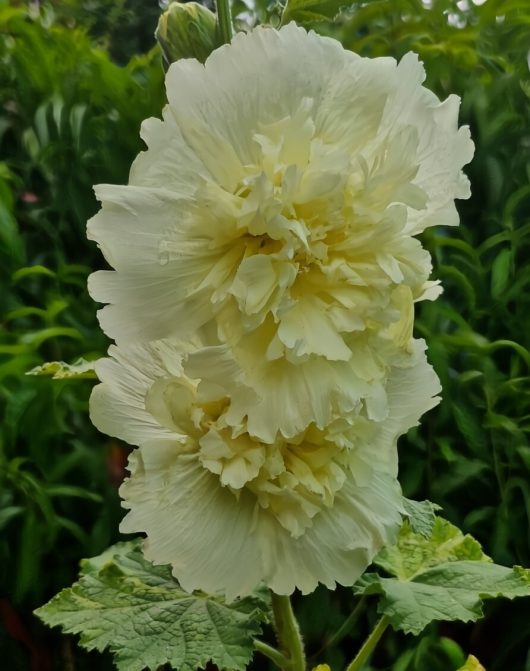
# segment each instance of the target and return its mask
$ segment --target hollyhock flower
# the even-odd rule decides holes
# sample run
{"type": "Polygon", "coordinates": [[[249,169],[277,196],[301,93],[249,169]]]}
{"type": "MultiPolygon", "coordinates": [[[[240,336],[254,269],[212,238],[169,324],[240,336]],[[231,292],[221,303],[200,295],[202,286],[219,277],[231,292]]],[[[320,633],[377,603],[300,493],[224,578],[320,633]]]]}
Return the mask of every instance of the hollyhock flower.
{"type": "Polygon", "coordinates": [[[320,582],[332,588],[336,582],[349,586],[360,576],[380,547],[392,539],[401,521],[402,501],[397,477],[396,440],[438,401],[439,381],[424,357],[424,342],[414,341],[407,366],[392,366],[386,385],[387,413],[383,420],[372,419],[369,401],[359,403],[355,410],[319,429],[314,422],[292,438],[251,429],[251,416],[265,412],[262,423],[254,420],[253,427],[266,427],[269,417],[259,403],[259,395],[227,346],[205,347],[197,339],[183,344],[173,340],[110,347],[110,357],[96,362],[97,373],[102,383],[95,387],[91,399],[91,419],[100,430],[140,447],[130,455],[129,468],[131,474],[119,490],[129,511],[120,528],[122,532],[146,532],[145,557],[156,563],[169,563],[185,590],[223,591],[229,599],[249,593],[262,581],[278,594],[290,594],[296,587],[308,593],[320,582]],[[242,414],[243,407],[252,407],[248,416],[242,414]]]}
{"type": "Polygon", "coordinates": [[[115,271],[94,273],[89,284],[95,300],[111,304],[100,312],[101,323],[108,335],[123,343],[191,333],[214,315],[219,319],[221,333],[237,313],[236,330],[240,335],[256,329],[269,319],[276,327],[268,356],[298,358],[313,354],[333,360],[348,360],[352,354],[343,334],[380,330],[396,319],[395,288],[408,287],[408,302],[432,295],[429,255],[413,236],[429,225],[459,223],[453,199],[469,197],[468,181],[460,170],[474,152],[467,127],[457,129],[458,98],[452,95],[443,103],[421,85],[425,71],[412,52],[398,64],[391,58],[365,59],[343,49],[337,41],[315,35],[292,24],[278,31],[266,27],[235,36],[232,43],[213,52],[204,66],[195,60],[182,60],[171,65],[166,81],[169,103],[160,119],[148,119],[141,134],[149,148],[134,161],[128,186],[101,185],[95,190],[104,207],[89,223],[89,236],[97,241],[115,271]]]}
{"type": "Polygon", "coordinates": [[[467,128],[457,128],[459,99],[452,95],[443,103],[422,85],[424,71],[416,56],[408,53],[398,65],[393,58],[364,59],[344,49],[337,41],[319,36],[291,24],[279,30],[263,28],[235,36],[232,43],[213,52],[204,65],[194,60],[181,60],[170,66],[166,81],[168,101],[162,120],[148,119],[141,130],[148,148],[134,161],[128,186],[101,185],[95,190],[103,209],[89,222],[88,235],[97,242],[114,270],[94,272],[88,283],[94,299],[109,304],[98,313],[104,331],[120,344],[174,337],[185,339],[205,325],[214,335],[212,342],[227,343],[263,389],[298,389],[278,395],[277,429],[290,438],[315,419],[321,429],[337,414],[351,411],[367,389],[385,388],[391,358],[409,355],[414,301],[437,296],[439,288],[430,280],[431,258],[414,236],[430,225],[459,223],[453,199],[469,197],[468,181],[460,170],[472,157],[473,147],[467,128]],[[314,385],[325,384],[330,393],[315,400],[314,385]]]}

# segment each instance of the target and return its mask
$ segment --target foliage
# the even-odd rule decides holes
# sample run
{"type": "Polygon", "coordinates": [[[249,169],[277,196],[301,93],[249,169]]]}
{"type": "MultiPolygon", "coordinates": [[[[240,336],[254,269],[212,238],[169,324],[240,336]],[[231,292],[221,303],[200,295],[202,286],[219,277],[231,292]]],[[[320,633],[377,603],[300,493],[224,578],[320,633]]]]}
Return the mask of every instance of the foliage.
{"type": "Polygon", "coordinates": [[[88,31],[93,41],[107,50],[113,61],[125,65],[133,55],[147,52],[153,47],[153,36],[160,13],[160,8],[165,5],[164,0],[149,2],[142,0],[49,0],[44,3],[43,11],[46,19],[70,28],[78,27],[88,31]]]}
{"type": "Polygon", "coordinates": [[[463,666],[458,671],[485,671],[484,667],[480,663],[474,655],[470,655],[463,666]]]}
{"type": "Polygon", "coordinates": [[[62,361],[47,362],[28,371],[27,375],[35,375],[50,376],[54,379],[98,379],[95,370],[95,362],[80,358],[72,364],[68,364],[62,361]]]}
{"type": "Polygon", "coordinates": [[[342,8],[347,4],[346,0],[288,0],[283,10],[281,23],[285,25],[291,21],[295,21],[301,25],[322,22],[328,20],[333,20],[339,13],[342,8]]]}
{"type": "MultiPolygon", "coordinates": [[[[88,650],[110,648],[119,671],[141,671],[168,663],[185,671],[201,668],[210,660],[220,668],[244,669],[251,659],[263,622],[268,620],[269,605],[266,590],[256,592],[253,596],[227,604],[220,596],[184,592],[173,577],[168,566],[154,566],[143,558],[140,539],[114,545],[97,557],[82,561],[79,580],[35,612],[49,626],[61,625],[65,632],[80,633],[80,644],[88,650]]],[[[366,573],[354,587],[355,594],[380,595],[378,610],[393,627],[408,633],[418,634],[433,620],[475,620],[483,615],[481,605],[483,600],[500,596],[512,599],[519,596],[530,596],[530,570],[517,567],[510,569],[494,564],[483,552],[477,541],[442,518],[435,517],[428,537],[414,531],[411,522],[405,520],[395,545],[384,548],[373,563],[391,577],[375,573],[366,573]]],[[[447,658],[460,665],[461,651],[448,639],[441,639],[439,643],[447,658]]],[[[483,668],[473,655],[469,657],[459,671],[483,668]]],[[[427,512],[432,512],[432,504],[425,502],[416,515],[424,525],[427,512]]],[[[434,653],[420,644],[420,658],[427,659],[434,653]]],[[[315,667],[322,670],[331,668],[326,664],[315,667]]]]}
{"type": "MultiPolygon", "coordinates": [[[[53,657],[57,666],[74,655],[79,668],[106,668],[104,662],[58,644],[29,613],[73,579],[79,557],[96,555],[117,538],[118,502],[115,488],[123,474],[124,448],[99,436],[86,418],[90,380],[54,380],[24,374],[47,361],[93,360],[107,347],[96,325],[95,308],[86,295],[86,276],[100,260],[85,238],[85,221],[98,208],[92,193],[93,182],[125,182],[131,161],[141,147],[137,132],[142,119],[159,113],[163,103],[162,72],[157,51],[147,52],[160,10],[156,2],[95,0],[41,3],[40,11],[0,1],[0,267],[2,327],[0,334],[0,402],[4,418],[0,434],[0,588],[9,606],[1,610],[6,632],[0,626],[0,648],[13,669],[24,669],[53,657]]],[[[526,265],[530,232],[530,76],[527,64],[530,5],[523,0],[487,0],[483,5],[453,0],[370,0],[352,2],[333,25],[291,12],[291,16],[337,38],[362,55],[399,57],[412,48],[426,64],[427,84],[442,98],[453,92],[463,96],[462,121],[470,124],[477,151],[469,170],[473,199],[459,205],[463,224],[455,231],[432,230],[423,240],[434,256],[435,275],[444,282],[445,294],[435,303],[421,305],[416,334],[428,340],[430,357],[443,383],[443,402],[401,444],[401,479],[407,497],[430,499],[443,507],[445,516],[479,540],[497,563],[530,565],[530,495],[529,394],[530,270],[526,265]]],[[[429,626],[418,640],[397,632],[386,635],[370,664],[398,671],[454,671],[466,662],[462,650],[474,652],[489,671],[523,671],[529,654],[530,625],[525,608],[517,603],[489,605],[482,624],[429,626]]],[[[322,589],[297,603],[310,654],[337,669],[360,643],[375,615],[371,604],[362,599],[356,626],[342,635],[343,647],[320,651],[354,606],[350,589],[331,593],[322,589]]],[[[281,20],[281,3],[234,1],[239,24],[281,20]]],[[[332,16],[340,4],[309,3],[325,16],[332,16]]]]}
{"type": "Polygon", "coordinates": [[[440,509],[438,505],[428,501],[419,502],[413,500],[405,499],[404,504],[407,517],[412,531],[420,535],[428,538],[431,534],[436,520],[436,511],[440,509]]]}
{"type": "MultiPolygon", "coordinates": [[[[356,3],[336,30],[347,46],[367,56],[401,55],[411,49],[418,52],[426,67],[428,85],[442,98],[453,92],[462,96],[462,121],[469,124],[476,147],[475,158],[467,171],[472,185],[472,200],[459,204],[462,224],[457,230],[432,230],[424,239],[434,258],[434,275],[442,280],[446,292],[436,303],[421,305],[416,325],[417,335],[427,338],[430,358],[442,382],[444,402],[401,443],[400,476],[407,497],[435,500],[451,521],[476,537],[499,564],[530,566],[529,394],[530,270],[525,261],[529,254],[530,105],[528,87],[527,41],[530,6],[526,2],[490,0],[480,6],[443,0],[434,1],[430,9],[418,1],[356,3]]],[[[484,624],[466,630],[454,629],[453,637],[468,637],[482,663],[491,671],[508,668],[523,669],[530,650],[530,623],[521,615],[525,606],[500,604],[486,609],[489,616],[484,624]]],[[[388,651],[395,644],[387,639],[388,651]]]]}
{"type": "Polygon", "coordinates": [[[517,567],[510,569],[493,563],[483,552],[479,544],[469,535],[464,536],[458,528],[441,518],[437,518],[429,538],[414,532],[407,521],[403,526],[396,545],[384,548],[373,561],[392,577],[383,577],[376,573],[366,573],[354,588],[357,594],[381,594],[378,611],[385,615],[394,628],[417,635],[430,623],[436,620],[475,620],[483,615],[482,604],[483,599],[498,597],[514,598],[520,596],[530,596],[530,570],[517,567]]]}
{"type": "Polygon", "coordinates": [[[5,158],[0,164],[0,309],[3,317],[0,335],[0,404],[4,419],[0,433],[0,592],[6,599],[0,629],[0,648],[11,662],[11,668],[27,668],[29,655],[33,664],[44,663],[48,653],[40,641],[43,632],[29,612],[74,578],[78,558],[99,552],[116,538],[119,509],[116,485],[122,478],[125,451],[116,443],[103,444],[87,418],[87,403],[91,384],[87,381],[53,381],[25,375],[30,369],[51,360],[76,361],[80,356],[91,360],[104,352],[106,345],[95,320],[95,307],[86,294],[86,275],[100,257],[85,241],[85,220],[97,210],[91,184],[101,181],[126,181],[130,163],[141,146],[137,133],[141,119],[159,112],[163,102],[162,71],[156,50],[145,56],[134,56],[125,68],[115,66],[104,51],[93,47],[84,31],[49,23],[50,14],[29,17],[24,9],[12,7],[0,2],[0,154],[5,158]]]}
{"type": "Polygon", "coordinates": [[[261,623],[267,616],[268,604],[261,594],[228,604],[220,598],[199,593],[189,594],[181,590],[167,566],[156,567],[144,560],[138,540],[114,545],[98,557],[82,561],[80,579],[71,588],[65,589],[36,613],[50,626],[62,625],[67,632],[81,633],[81,644],[88,649],[102,650],[108,646],[115,655],[115,661],[119,671],[141,671],[146,667],[153,669],[168,662],[182,671],[193,671],[197,668],[204,668],[209,660],[221,669],[243,670],[252,658],[254,637],[260,633],[261,623]]]}

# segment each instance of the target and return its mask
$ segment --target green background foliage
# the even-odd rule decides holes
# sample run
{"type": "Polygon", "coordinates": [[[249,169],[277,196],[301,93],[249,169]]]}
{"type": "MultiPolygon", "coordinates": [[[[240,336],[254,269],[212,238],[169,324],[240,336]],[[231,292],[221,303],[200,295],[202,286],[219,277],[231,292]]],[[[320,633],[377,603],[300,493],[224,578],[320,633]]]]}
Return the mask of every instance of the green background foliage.
{"type": "MultiPolygon", "coordinates": [[[[132,159],[141,148],[138,132],[142,119],[159,114],[164,101],[162,66],[152,37],[160,10],[156,0],[74,0],[34,3],[0,1],[0,402],[3,418],[0,434],[0,650],[10,669],[111,669],[109,657],[81,652],[73,639],[44,628],[31,612],[75,579],[80,558],[96,555],[118,539],[119,503],[116,489],[122,477],[127,447],[98,434],[86,417],[91,380],[56,380],[24,375],[28,370],[49,360],[96,359],[107,349],[86,290],[86,274],[104,264],[96,248],[85,239],[85,222],[97,209],[92,183],[125,183],[132,159]]],[[[456,230],[431,230],[423,237],[446,292],[438,301],[419,306],[416,333],[429,341],[429,356],[443,383],[443,403],[400,443],[401,481],[407,497],[435,501],[448,519],[477,538],[497,564],[530,566],[530,351],[530,271],[524,261],[530,257],[530,76],[527,59],[530,42],[530,3],[526,0],[488,0],[478,7],[469,0],[370,0],[352,2],[336,21],[314,23],[315,30],[340,38],[346,46],[366,56],[401,56],[412,48],[426,64],[428,86],[443,98],[454,92],[462,97],[462,123],[469,123],[476,146],[475,160],[467,169],[472,185],[472,199],[458,204],[463,224],[456,230]]],[[[419,638],[387,632],[373,659],[371,668],[398,671],[455,671],[471,652],[491,671],[527,671],[530,667],[530,621],[527,601],[487,604],[485,620],[474,624],[432,624],[419,638]]],[[[349,589],[321,590],[295,602],[313,662],[328,662],[336,669],[350,659],[377,615],[371,599],[362,599],[356,624],[334,652],[320,651],[357,602],[349,589]]],[[[239,0],[233,4],[239,24],[280,20],[281,5],[258,0],[251,10],[239,0]]],[[[289,16],[313,26],[314,13],[330,15],[330,3],[296,1],[289,16]]]]}

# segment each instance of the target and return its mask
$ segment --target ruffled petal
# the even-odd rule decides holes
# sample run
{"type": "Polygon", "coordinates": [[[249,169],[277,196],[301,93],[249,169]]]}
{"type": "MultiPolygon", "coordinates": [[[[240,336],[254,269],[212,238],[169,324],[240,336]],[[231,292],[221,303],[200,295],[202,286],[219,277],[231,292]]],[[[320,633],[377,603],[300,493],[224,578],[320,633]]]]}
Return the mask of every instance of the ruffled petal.
{"type": "Polygon", "coordinates": [[[236,35],[231,43],[214,51],[205,64],[183,59],[171,65],[166,81],[169,102],[161,120],[146,120],[141,133],[149,148],[135,160],[128,187],[102,185],[95,190],[103,208],[88,225],[88,236],[97,242],[114,270],[92,274],[88,286],[95,300],[108,304],[98,315],[104,331],[121,343],[187,336],[215,319],[222,339],[227,321],[232,321],[232,342],[255,330],[272,316],[279,331],[270,353],[288,360],[308,356],[347,361],[352,355],[343,335],[369,327],[374,334],[387,327],[392,293],[397,286],[407,285],[416,301],[422,299],[431,267],[429,255],[412,236],[435,224],[455,225],[458,219],[453,199],[468,197],[469,189],[461,167],[471,159],[473,148],[468,129],[457,126],[459,100],[451,95],[444,103],[422,86],[424,71],[415,54],[406,54],[399,64],[392,58],[365,59],[343,49],[339,43],[291,24],[279,30],[265,27],[236,35]],[[355,286],[359,298],[348,321],[341,298],[355,286]]]}
{"type": "Polygon", "coordinates": [[[91,402],[92,419],[102,430],[140,446],[130,457],[130,476],[120,489],[128,513],[120,528],[127,533],[146,532],[146,557],[156,563],[169,563],[185,590],[224,591],[229,599],[249,593],[261,581],[279,594],[289,594],[296,588],[310,593],[320,582],[332,588],[335,583],[353,584],[382,545],[393,540],[403,512],[400,489],[396,478],[397,438],[420,418],[422,413],[437,402],[438,380],[425,359],[423,342],[414,343],[407,365],[392,367],[385,387],[372,385],[351,410],[318,427],[313,420],[311,427],[289,438],[265,428],[276,423],[270,404],[273,397],[292,404],[300,402],[299,379],[285,396],[271,393],[264,403],[259,424],[258,389],[249,390],[243,373],[225,346],[204,348],[196,341],[188,354],[179,343],[163,341],[147,345],[111,348],[112,358],[97,363],[102,383],[95,388],[91,402]],[[237,416],[246,399],[255,409],[243,416],[237,416]],[[251,417],[259,427],[259,438],[251,429],[251,417]],[[234,398],[240,406],[233,411],[234,398]]]}
{"type": "Polygon", "coordinates": [[[351,585],[363,572],[382,545],[393,540],[401,520],[402,500],[398,482],[383,472],[375,474],[369,486],[358,487],[353,476],[348,479],[337,496],[333,507],[318,514],[308,532],[295,540],[268,512],[258,509],[251,495],[243,492],[237,501],[226,488],[221,487],[215,475],[202,468],[195,455],[177,455],[169,446],[134,451],[130,458],[131,477],[119,488],[125,507],[130,509],[119,529],[124,533],[147,532],[144,550],[147,559],[157,564],[171,564],[175,576],[187,591],[199,589],[209,592],[224,592],[228,599],[246,595],[263,582],[278,594],[290,594],[297,588],[306,593],[313,591],[320,582],[332,589],[336,583],[351,585]]]}

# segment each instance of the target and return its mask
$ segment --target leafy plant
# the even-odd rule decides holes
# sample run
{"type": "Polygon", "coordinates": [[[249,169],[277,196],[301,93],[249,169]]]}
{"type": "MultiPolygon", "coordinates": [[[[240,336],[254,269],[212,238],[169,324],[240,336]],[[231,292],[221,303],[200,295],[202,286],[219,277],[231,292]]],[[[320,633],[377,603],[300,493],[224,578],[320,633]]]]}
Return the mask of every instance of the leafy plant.
{"type": "MultiPolygon", "coordinates": [[[[141,147],[138,132],[141,119],[159,114],[163,103],[162,70],[157,49],[146,53],[159,11],[156,2],[43,2],[39,11],[0,1],[0,265],[2,328],[0,335],[0,402],[4,418],[0,434],[0,585],[3,601],[0,647],[14,669],[45,662],[49,656],[94,668],[94,663],[66,643],[60,645],[29,613],[73,579],[79,557],[95,555],[117,539],[118,502],[115,489],[123,474],[124,447],[100,437],[86,419],[90,380],[51,380],[25,373],[48,362],[98,358],[107,347],[96,326],[95,309],[85,292],[86,276],[100,261],[85,237],[85,222],[97,209],[92,183],[126,181],[130,163],[141,147]]],[[[294,19],[336,38],[363,55],[400,57],[412,48],[426,64],[428,86],[443,98],[454,91],[462,96],[462,121],[470,124],[477,154],[469,169],[473,198],[460,206],[461,228],[424,236],[446,291],[437,302],[420,307],[416,335],[427,338],[430,358],[443,382],[443,403],[401,443],[401,480],[407,497],[428,498],[441,505],[449,520],[477,538],[498,563],[530,565],[529,324],[529,254],[530,82],[527,65],[529,6],[520,0],[490,0],[480,5],[449,0],[381,0],[350,3],[331,24],[342,3],[246,3],[236,0],[232,9],[243,25],[294,19]]],[[[472,651],[490,671],[523,670],[530,651],[530,627],[524,606],[514,603],[487,604],[485,620],[477,624],[429,624],[418,639],[387,630],[370,663],[373,667],[396,671],[479,670],[481,664],[463,654],[472,651]]],[[[353,597],[351,590],[319,591],[297,603],[310,654],[336,668],[344,664],[376,618],[374,599],[353,597]]],[[[387,555],[378,564],[391,573],[369,578],[362,589],[379,593],[387,610],[397,607],[391,589],[410,590],[423,583],[402,578],[387,555]]],[[[96,562],[85,562],[86,579],[100,580],[102,575],[129,582],[120,553],[106,568],[96,562]]],[[[428,543],[429,522],[413,516],[399,542],[428,543]]],[[[463,604],[465,618],[478,615],[480,597],[493,591],[482,584],[463,604]]],[[[526,573],[503,572],[505,578],[522,588],[526,573]]],[[[456,534],[452,539],[478,554],[477,546],[456,534]]],[[[440,569],[423,567],[419,575],[430,580],[440,569]]],[[[446,570],[478,560],[452,560],[446,570]]],[[[436,522],[442,532],[452,534],[449,523],[436,522]]]]}

